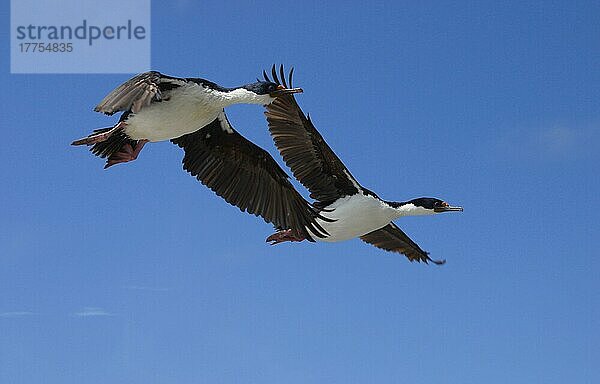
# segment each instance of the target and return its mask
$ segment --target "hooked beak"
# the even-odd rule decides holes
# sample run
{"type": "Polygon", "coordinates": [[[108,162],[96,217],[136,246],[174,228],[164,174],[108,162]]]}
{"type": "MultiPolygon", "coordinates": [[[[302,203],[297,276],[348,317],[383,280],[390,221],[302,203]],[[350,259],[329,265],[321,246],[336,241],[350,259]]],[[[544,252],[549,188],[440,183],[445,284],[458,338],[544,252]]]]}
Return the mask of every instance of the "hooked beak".
{"type": "Polygon", "coordinates": [[[445,212],[458,211],[462,212],[463,211],[463,207],[462,207],[446,205],[445,206],[441,206],[437,207],[434,208],[434,212],[438,213],[445,212]]]}
{"type": "Polygon", "coordinates": [[[279,85],[276,90],[270,93],[271,98],[272,97],[277,97],[289,94],[300,93],[304,92],[302,88],[286,88],[282,85],[279,85]]]}

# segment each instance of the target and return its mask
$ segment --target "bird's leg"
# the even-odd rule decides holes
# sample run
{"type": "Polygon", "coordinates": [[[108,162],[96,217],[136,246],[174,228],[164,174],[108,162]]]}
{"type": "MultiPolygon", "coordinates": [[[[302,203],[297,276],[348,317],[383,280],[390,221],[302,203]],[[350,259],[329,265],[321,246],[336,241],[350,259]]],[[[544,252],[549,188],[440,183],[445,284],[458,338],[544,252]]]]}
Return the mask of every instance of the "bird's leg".
{"type": "Polygon", "coordinates": [[[270,242],[272,246],[273,245],[288,241],[294,242],[298,242],[302,241],[306,239],[305,237],[296,233],[290,229],[286,230],[282,230],[273,234],[266,239],[266,242],[270,242]]]}
{"type": "Polygon", "coordinates": [[[142,140],[138,140],[134,147],[128,143],[124,144],[122,148],[108,157],[105,169],[111,166],[116,164],[121,163],[132,161],[136,159],[144,146],[149,140],[144,139],[142,140]]]}
{"type": "Polygon", "coordinates": [[[138,140],[138,141],[134,149],[133,148],[132,159],[130,160],[135,160],[138,156],[145,144],[149,142],[149,140],[145,139],[141,139],[143,140],[138,140]]]}

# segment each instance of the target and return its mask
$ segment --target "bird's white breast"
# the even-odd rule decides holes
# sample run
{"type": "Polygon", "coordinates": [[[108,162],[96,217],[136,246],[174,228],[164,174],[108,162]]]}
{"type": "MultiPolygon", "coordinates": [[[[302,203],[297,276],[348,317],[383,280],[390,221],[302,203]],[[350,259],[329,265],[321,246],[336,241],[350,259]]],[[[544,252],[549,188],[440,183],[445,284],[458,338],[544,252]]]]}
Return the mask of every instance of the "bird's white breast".
{"type": "Polygon", "coordinates": [[[189,83],[170,92],[168,100],[160,102],[155,102],[136,113],[129,116],[126,121],[127,126],[125,132],[129,137],[135,140],[146,139],[152,142],[167,140],[175,138],[194,132],[212,122],[222,110],[224,103],[220,103],[217,92],[192,83],[189,83]]]}
{"type": "Polygon", "coordinates": [[[329,236],[322,238],[316,236],[312,236],[315,240],[320,241],[333,242],[346,240],[358,237],[383,227],[388,224],[397,216],[395,211],[378,199],[371,196],[360,193],[355,195],[343,197],[324,209],[332,211],[330,212],[321,211],[321,215],[327,218],[337,220],[333,222],[327,222],[317,218],[318,223],[328,232],[329,236]]]}

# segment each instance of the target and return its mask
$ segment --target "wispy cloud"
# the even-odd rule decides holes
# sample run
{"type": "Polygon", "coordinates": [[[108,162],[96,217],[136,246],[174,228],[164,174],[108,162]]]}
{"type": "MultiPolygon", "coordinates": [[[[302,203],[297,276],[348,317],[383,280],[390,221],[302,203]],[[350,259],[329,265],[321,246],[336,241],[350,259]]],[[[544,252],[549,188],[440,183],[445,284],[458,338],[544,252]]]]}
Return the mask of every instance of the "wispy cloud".
{"type": "Polygon", "coordinates": [[[542,161],[554,161],[579,160],[595,152],[596,148],[593,144],[600,138],[598,124],[554,124],[544,127],[515,129],[504,134],[498,141],[504,156],[509,157],[542,161]]]}
{"type": "Polygon", "coordinates": [[[99,307],[85,307],[79,311],[74,313],[74,316],[81,317],[97,317],[110,316],[114,316],[114,314],[110,313],[99,307]]]}
{"type": "Polygon", "coordinates": [[[170,289],[171,288],[161,287],[140,286],[138,285],[128,285],[123,287],[124,289],[142,291],[163,292],[169,291],[170,289]]]}
{"type": "Polygon", "coordinates": [[[542,131],[538,133],[537,142],[539,145],[541,150],[545,151],[551,155],[568,155],[575,151],[585,138],[581,131],[573,128],[562,126],[556,126],[542,131]]]}
{"type": "Polygon", "coordinates": [[[9,312],[1,312],[0,314],[0,318],[9,318],[18,317],[31,316],[36,314],[34,312],[26,311],[11,311],[9,312]]]}

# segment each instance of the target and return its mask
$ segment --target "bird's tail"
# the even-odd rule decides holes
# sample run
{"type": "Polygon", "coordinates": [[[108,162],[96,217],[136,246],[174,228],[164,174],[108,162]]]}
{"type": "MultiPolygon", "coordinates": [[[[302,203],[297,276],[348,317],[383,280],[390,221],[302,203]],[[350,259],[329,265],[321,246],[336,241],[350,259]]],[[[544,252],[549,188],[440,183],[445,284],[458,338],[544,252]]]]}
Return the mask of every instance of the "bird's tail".
{"type": "Polygon", "coordinates": [[[85,137],[75,140],[70,144],[76,146],[83,145],[90,145],[101,142],[105,141],[118,131],[122,129],[119,122],[116,126],[112,127],[96,129],[89,135],[85,137]]]}
{"type": "Polygon", "coordinates": [[[129,138],[123,129],[123,123],[119,123],[113,127],[95,129],[92,134],[80,139],[73,141],[71,144],[75,146],[82,145],[93,145],[90,150],[93,154],[102,158],[110,157],[121,150],[125,144],[129,144],[134,148],[138,141],[129,138]]]}

